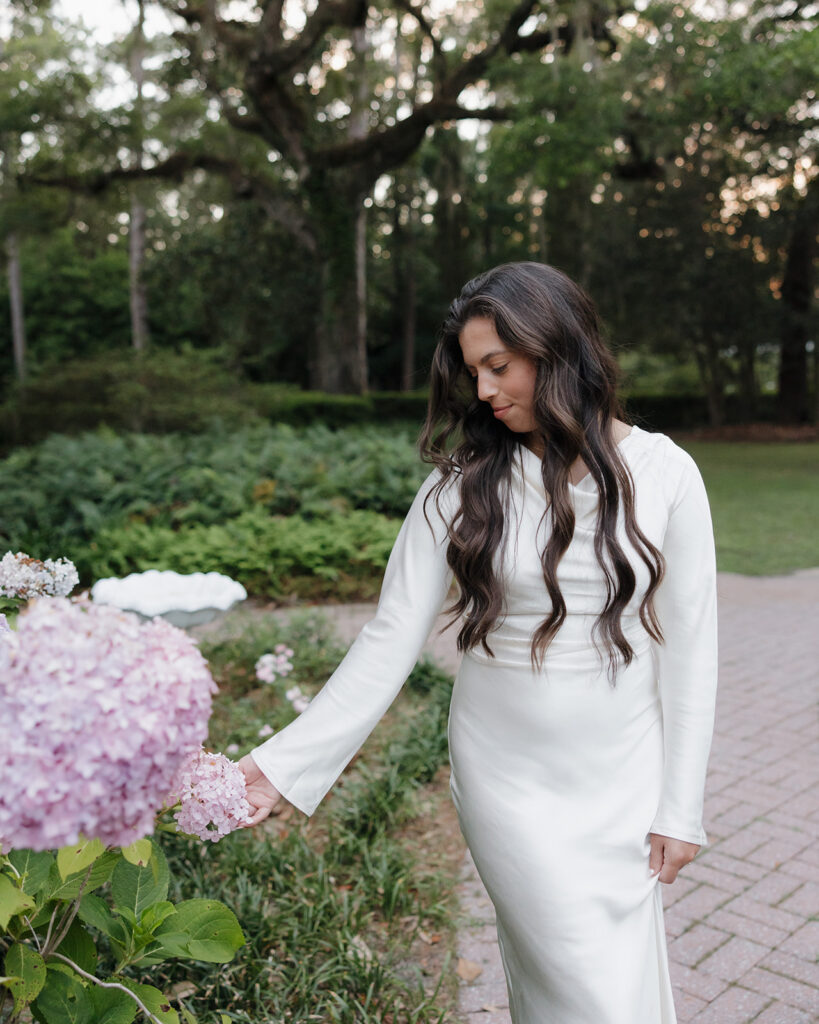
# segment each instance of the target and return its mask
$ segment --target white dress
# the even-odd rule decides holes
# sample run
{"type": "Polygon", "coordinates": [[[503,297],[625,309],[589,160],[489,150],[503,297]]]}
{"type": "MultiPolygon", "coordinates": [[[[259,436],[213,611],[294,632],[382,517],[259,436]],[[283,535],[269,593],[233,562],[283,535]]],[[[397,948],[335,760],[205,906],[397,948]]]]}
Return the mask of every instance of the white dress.
{"type": "MultiPolygon", "coordinates": [[[[569,488],[576,515],[575,535],[557,570],[568,613],[538,672],[530,664],[530,637],[550,607],[539,561],[548,520],[538,457],[520,445],[512,479],[512,516],[504,558],[505,618],[488,637],[494,658],[478,649],[465,655],[454,684],[449,723],[451,790],[463,833],[494,905],[513,1024],[675,1024],[658,881],[648,870],[650,831],[701,845],[704,781],[713,725],[717,661],[715,559],[710,513],[702,479],[692,458],[665,436],[634,427],[618,447],[635,481],[635,514],[644,532],[663,552],[668,568],[654,601],[666,642],[656,645],[641,626],[637,612],[649,574],[619,526],[620,540],[637,575],[636,593],[623,614],[622,627],[636,654],[630,666],[619,665],[614,687],[590,638],[592,625],[605,600],[605,580],[593,550],[598,488],[589,475],[569,488]]],[[[332,677],[299,718],[251,753],[277,790],[310,815],[396,695],[416,661],[451,585],[444,524],[432,498],[426,507],[435,535],[423,515],[423,499],[439,476],[434,470],[419,490],[389,559],[376,616],[367,624],[332,677]]],[[[452,515],[457,503],[453,482],[442,500],[443,519],[452,515]]]]}

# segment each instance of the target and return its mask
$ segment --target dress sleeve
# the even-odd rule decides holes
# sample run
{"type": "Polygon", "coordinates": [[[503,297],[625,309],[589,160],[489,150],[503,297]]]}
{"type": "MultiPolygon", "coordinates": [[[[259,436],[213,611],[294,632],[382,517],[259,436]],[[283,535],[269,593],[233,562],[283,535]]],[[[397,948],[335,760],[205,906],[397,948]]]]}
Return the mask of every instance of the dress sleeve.
{"type": "Polygon", "coordinates": [[[665,640],[653,645],[662,710],[664,738],[664,765],[661,801],[650,832],[702,845],[707,841],[702,822],[707,763],[713,731],[717,678],[717,623],[715,551],[710,508],[701,475],[691,456],[675,446],[676,484],[662,549],[666,562],[665,576],[655,595],[655,607],[665,640]]]}
{"type": "Polygon", "coordinates": [[[309,816],[314,810],[393,701],[414,666],[447,595],[453,577],[445,556],[448,544],[445,521],[452,506],[453,482],[442,490],[439,514],[434,494],[425,505],[429,523],[424,514],[424,499],[441,476],[437,468],[429,475],[416,496],[396,540],[387,564],[375,617],[365,625],[335,672],[298,718],[250,753],[261,771],[285,798],[309,816]]]}

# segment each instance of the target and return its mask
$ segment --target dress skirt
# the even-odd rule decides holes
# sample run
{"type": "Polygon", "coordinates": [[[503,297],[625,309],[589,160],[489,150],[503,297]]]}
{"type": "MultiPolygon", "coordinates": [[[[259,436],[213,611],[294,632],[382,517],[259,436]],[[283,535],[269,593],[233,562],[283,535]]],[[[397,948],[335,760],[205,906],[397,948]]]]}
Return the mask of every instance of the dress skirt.
{"type": "Polygon", "coordinates": [[[562,642],[555,638],[540,672],[530,668],[527,645],[493,645],[496,657],[467,653],[455,681],[449,723],[452,795],[463,834],[496,911],[498,935],[514,1024],[672,1024],[676,1021],[667,962],[660,885],[649,869],[649,832],[661,795],[663,763],[662,713],[648,637],[628,667],[619,667],[613,688],[594,648],[586,642],[562,642]]]}

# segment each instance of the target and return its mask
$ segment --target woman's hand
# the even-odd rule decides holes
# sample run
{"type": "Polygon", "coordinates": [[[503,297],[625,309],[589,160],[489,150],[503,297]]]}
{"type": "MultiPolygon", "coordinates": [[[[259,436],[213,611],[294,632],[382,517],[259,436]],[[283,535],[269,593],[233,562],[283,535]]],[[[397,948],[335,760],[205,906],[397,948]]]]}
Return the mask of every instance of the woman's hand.
{"type": "Polygon", "coordinates": [[[665,883],[671,883],[675,880],[680,869],[693,860],[700,848],[699,845],[657,834],[650,833],[650,857],[649,864],[652,876],[659,874],[659,881],[665,883]]]}
{"type": "Polygon", "coordinates": [[[243,827],[251,827],[257,825],[272,813],[283,798],[281,794],[269,781],[256,764],[252,757],[248,754],[241,758],[237,764],[245,775],[247,799],[251,808],[252,819],[243,827]]]}

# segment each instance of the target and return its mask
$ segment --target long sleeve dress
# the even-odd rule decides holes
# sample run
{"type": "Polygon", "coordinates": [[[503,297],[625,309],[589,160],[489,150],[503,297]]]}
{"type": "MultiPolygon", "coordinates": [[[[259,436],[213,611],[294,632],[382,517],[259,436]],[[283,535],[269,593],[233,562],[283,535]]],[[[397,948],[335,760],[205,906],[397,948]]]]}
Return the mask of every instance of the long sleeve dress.
{"type": "MultiPolygon", "coordinates": [[[[568,614],[537,672],[530,663],[531,636],[550,608],[539,559],[548,525],[539,458],[521,444],[513,467],[511,522],[501,560],[506,612],[489,637],[492,657],[479,648],[465,654],[454,683],[449,722],[451,790],[463,834],[495,908],[513,1024],[675,1024],[659,884],[649,870],[649,832],[703,844],[702,807],[716,691],[716,572],[711,517],[702,479],[692,458],[667,437],[634,427],[618,447],[634,478],[636,521],[666,558],[666,574],[654,598],[665,642],[655,643],[639,623],[639,603],[648,585],[648,572],[618,525],[619,538],[637,575],[637,590],[623,613],[622,628],[636,654],[630,665],[620,664],[612,687],[605,662],[592,642],[592,626],[605,601],[605,580],[593,547],[599,493],[590,475],[569,488],[576,519],[575,533],[557,571],[568,614]]],[[[334,674],[300,717],[251,753],[261,770],[290,802],[310,815],[402,687],[423,646],[451,585],[445,524],[457,508],[456,483],[444,490],[440,511],[424,498],[439,477],[434,470],[419,490],[390,556],[375,617],[365,626],[334,674]]]]}

